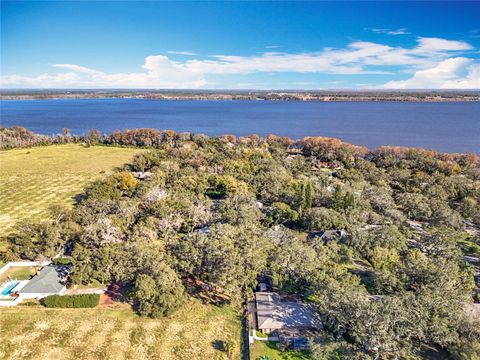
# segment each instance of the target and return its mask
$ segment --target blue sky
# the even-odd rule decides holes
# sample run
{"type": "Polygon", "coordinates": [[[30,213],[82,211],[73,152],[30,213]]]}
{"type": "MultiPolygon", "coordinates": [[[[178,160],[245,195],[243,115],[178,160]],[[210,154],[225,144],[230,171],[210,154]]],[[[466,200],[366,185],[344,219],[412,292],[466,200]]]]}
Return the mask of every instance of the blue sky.
{"type": "Polygon", "coordinates": [[[418,88],[480,88],[480,2],[334,2],[117,2],[39,2],[1,1],[1,88],[202,88],[275,89],[418,88]]]}

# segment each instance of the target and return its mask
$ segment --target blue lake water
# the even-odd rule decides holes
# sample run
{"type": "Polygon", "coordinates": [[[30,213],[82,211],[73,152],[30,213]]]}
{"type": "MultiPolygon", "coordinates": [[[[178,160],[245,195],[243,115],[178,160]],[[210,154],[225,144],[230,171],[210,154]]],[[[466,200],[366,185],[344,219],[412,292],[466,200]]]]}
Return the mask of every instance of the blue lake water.
{"type": "Polygon", "coordinates": [[[80,100],[47,100],[1,101],[0,121],[3,126],[20,125],[39,133],[48,134],[60,133],[66,126],[75,134],[83,134],[93,127],[103,132],[144,127],[218,135],[224,134],[247,135],[254,133],[262,135],[272,133],[293,138],[301,138],[305,136],[318,136],[337,137],[345,141],[373,148],[383,145],[394,145],[423,147],[449,152],[480,152],[480,102],[433,103],[411,102],[308,102],[286,101],[164,101],[133,99],[84,99],[80,100]]]}

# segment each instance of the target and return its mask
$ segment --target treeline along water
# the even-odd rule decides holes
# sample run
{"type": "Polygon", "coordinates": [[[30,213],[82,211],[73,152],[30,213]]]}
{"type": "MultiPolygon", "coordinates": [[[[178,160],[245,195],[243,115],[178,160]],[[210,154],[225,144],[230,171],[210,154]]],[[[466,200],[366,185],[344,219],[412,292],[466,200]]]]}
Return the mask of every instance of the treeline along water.
{"type": "Polygon", "coordinates": [[[76,99],[72,100],[46,100],[2,101],[0,119],[3,126],[20,125],[42,134],[61,133],[63,128],[70,128],[73,134],[82,134],[95,127],[103,132],[144,127],[218,135],[226,134],[247,135],[254,133],[265,135],[270,133],[293,138],[301,138],[305,136],[316,136],[337,137],[345,141],[373,148],[383,145],[392,145],[422,147],[448,152],[480,152],[480,102],[453,102],[437,103],[415,102],[308,102],[286,101],[167,101],[132,99],[76,99]]]}

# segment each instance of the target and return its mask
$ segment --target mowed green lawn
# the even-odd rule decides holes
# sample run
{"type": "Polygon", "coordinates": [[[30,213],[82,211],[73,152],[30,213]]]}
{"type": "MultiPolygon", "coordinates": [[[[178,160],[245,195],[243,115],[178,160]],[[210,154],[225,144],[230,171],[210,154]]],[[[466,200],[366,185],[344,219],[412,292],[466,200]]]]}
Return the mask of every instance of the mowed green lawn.
{"type": "Polygon", "coordinates": [[[241,320],[237,313],[229,306],[220,307],[203,304],[197,300],[193,299],[171,317],[160,319],[153,319],[138,317],[130,309],[99,307],[92,309],[47,309],[40,307],[19,306],[11,308],[2,308],[0,312],[0,359],[60,359],[64,360],[75,359],[119,359],[204,360],[228,360],[228,356],[222,348],[222,344],[229,339],[233,339],[237,344],[232,360],[241,358],[240,352],[241,334],[241,320]]]}
{"type": "Polygon", "coordinates": [[[307,352],[303,351],[291,351],[293,350],[282,351],[278,350],[275,342],[263,341],[255,341],[250,347],[251,356],[251,360],[259,360],[263,358],[261,357],[266,357],[271,360],[309,360],[310,358],[307,352]]]}
{"type": "Polygon", "coordinates": [[[0,276],[0,284],[1,284],[9,279],[9,278],[15,280],[27,280],[37,273],[37,271],[41,269],[40,267],[11,267],[6,271],[2,274],[0,276]]]}
{"type": "Polygon", "coordinates": [[[17,149],[0,151],[0,236],[10,232],[16,223],[24,219],[41,220],[46,218],[49,206],[56,204],[69,205],[73,204],[73,197],[80,192],[89,182],[110,172],[116,167],[128,162],[132,159],[133,155],[144,150],[131,148],[106,147],[102,146],[84,147],[78,144],[66,144],[24,149],[17,149]]]}

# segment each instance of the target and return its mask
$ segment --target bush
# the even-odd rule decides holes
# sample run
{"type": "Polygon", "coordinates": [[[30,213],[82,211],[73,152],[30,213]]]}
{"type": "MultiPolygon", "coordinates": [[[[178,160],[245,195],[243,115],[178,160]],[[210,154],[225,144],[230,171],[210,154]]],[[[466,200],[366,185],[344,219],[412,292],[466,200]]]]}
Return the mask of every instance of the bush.
{"type": "Polygon", "coordinates": [[[43,299],[43,303],[46,307],[51,308],[92,308],[98,305],[100,297],[100,294],[82,294],[80,295],[62,296],[58,295],[54,295],[48,296],[43,299]]]}
{"type": "Polygon", "coordinates": [[[52,261],[54,265],[72,265],[72,259],[70,258],[56,258],[52,261]]]}
{"type": "Polygon", "coordinates": [[[25,301],[27,302],[23,302],[19,305],[24,306],[30,306],[28,307],[35,306],[39,306],[40,304],[39,302],[35,301],[25,301]]]}

